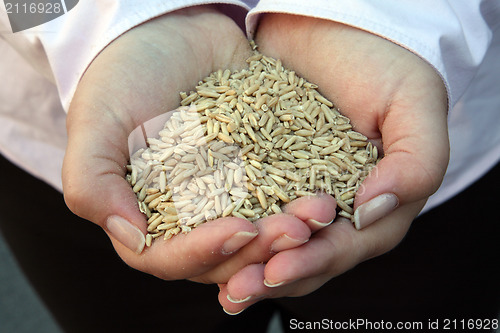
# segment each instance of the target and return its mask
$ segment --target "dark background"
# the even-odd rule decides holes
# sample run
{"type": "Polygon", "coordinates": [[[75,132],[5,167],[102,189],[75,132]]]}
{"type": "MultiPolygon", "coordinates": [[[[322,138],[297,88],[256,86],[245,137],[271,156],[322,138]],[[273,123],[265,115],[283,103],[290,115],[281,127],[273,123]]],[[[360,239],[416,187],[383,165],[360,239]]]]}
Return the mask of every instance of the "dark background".
{"type": "MultiPolygon", "coordinates": [[[[116,255],[106,235],[96,226],[73,215],[66,207],[60,193],[12,165],[0,155],[0,171],[2,182],[0,193],[0,229],[15,258],[28,280],[63,330],[67,332],[147,332],[160,330],[166,332],[265,332],[270,317],[278,310],[286,328],[290,318],[308,321],[326,318],[337,321],[362,318],[373,321],[421,321],[425,324],[431,319],[498,319],[500,307],[500,218],[499,213],[500,195],[497,189],[500,182],[500,167],[497,166],[478,182],[450,201],[418,218],[401,244],[389,253],[361,264],[352,270],[334,279],[314,293],[304,297],[262,302],[237,316],[227,316],[217,302],[218,287],[182,281],[166,282],[129,268],[116,255]]],[[[9,304],[9,312],[14,307],[25,310],[30,300],[21,298],[10,302],[1,301],[0,305],[9,304]]]]}

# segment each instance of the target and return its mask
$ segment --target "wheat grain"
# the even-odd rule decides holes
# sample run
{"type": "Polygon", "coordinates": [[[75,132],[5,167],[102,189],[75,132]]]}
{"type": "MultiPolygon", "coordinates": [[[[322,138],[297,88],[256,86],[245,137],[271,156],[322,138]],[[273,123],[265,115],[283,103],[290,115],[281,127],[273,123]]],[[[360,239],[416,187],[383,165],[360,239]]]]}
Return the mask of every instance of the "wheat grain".
{"type": "Polygon", "coordinates": [[[126,177],[137,197],[139,208],[148,218],[146,245],[151,246],[153,240],[161,236],[166,240],[179,233],[187,233],[202,223],[220,217],[233,216],[253,220],[281,212],[280,205],[299,197],[314,195],[314,190],[321,190],[336,196],[340,216],[352,218],[354,197],[358,188],[379,159],[378,151],[363,134],[353,131],[350,120],[338,112],[330,101],[317,91],[318,86],[297,76],[295,72],[285,69],[280,61],[255,52],[248,60],[249,68],[240,71],[218,70],[201,81],[194,91],[181,93],[181,107],[171,115],[156,137],[147,138],[148,148],[141,148],[131,155],[126,177]]]}

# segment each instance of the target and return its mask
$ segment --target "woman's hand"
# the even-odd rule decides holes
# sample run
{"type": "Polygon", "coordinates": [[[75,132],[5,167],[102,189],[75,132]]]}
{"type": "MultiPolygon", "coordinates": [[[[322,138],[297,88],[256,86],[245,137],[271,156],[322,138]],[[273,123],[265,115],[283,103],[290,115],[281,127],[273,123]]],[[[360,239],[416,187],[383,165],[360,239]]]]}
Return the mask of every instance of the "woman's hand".
{"type": "Polygon", "coordinates": [[[132,130],[147,120],[177,107],[180,103],[179,92],[192,90],[197,82],[210,73],[219,69],[240,69],[246,66],[245,59],[252,54],[249,44],[243,33],[231,19],[209,6],[200,6],[177,11],[152,20],[127,32],[113,42],[94,60],[81,80],[68,113],[67,125],[69,140],[64,162],[63,179],[65,199],[70,209],[78,215],[99,225],[108,233],[118,254],[129,266],[165,279],[191,279],[202,282],[227,282],[230,276],[248,264],[267,261],[276,251],[295,247],[307,241],[312,231],[297,217],[281,215],[266,219],[255,225],[244,219],[232,218],[221,219],[202,225],[186,235],[179,235],[165,242],[159,241],[143,251],[147,224],[145,217],[138,209],[136,197],[125,177],[129,157],[128,136],[132,130]],[[241,254],[237,250],[250,243],[241,254]]]}
{"type": "MultiPolygon", "coordinates": [[[[357,193],[354,204],[356,229],[350,221],[340,218],[331,225],[314,234],[308,242],[300,247],[278,253],[266,263],[249,265],[233,276],[227,284],[220,285],[219,301],[228,312],[237,313],[260,299],[304,295],[316,290],[329,280],[368,259],[387,252],[399,243],[431,194],[437,190],[446,170],[449,152],[447,129],[447,95],[442,81],[431,66],[412,53],[389,41],[364,31],[331,21],[284,14],[266,14],[261,20],[257,34],[257,43],[263,53],[282,60],[284,65],[320,87],[320,92],[330,99],[341,112],[352,120],[354,130],[363,133],[383,151],[384,156],[357,193]]],[[[285,212],[299,217],[300,211],[291,204],[285,212]]]]}

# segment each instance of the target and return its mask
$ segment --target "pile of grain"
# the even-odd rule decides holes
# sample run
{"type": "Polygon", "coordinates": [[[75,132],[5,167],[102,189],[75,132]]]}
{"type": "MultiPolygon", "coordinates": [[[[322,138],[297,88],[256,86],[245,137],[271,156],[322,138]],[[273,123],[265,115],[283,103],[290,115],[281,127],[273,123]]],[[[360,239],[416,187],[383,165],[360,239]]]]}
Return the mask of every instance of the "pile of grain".
{"type": "Polygon", "coordinates": [[[232,73],[228,70],[215,72],[199,83],[195,92],[181,94],[181,107],[173,112],[157,138],[148,138],[148,148],[139,150],[132,155],[127,178],[137,196],[140,210],[148,216],[148,233],[145,243],[149,246],[154,238],[162,236],[167,239],[181,232],[185,233],[202,223],[219,217],[232,216],[254,220],[282,211],[279,206],[296,198],[313,194],[317,191],[327,192],[336,198],[340,216],[352,218],[352,206],[356,190],[378,160],[377,149],[361,134],[353,131],[349,119],[341,115],[326,98],[318,93],[317,86],[299,77],[292,71],[283,68],[280,61],[255,52],[248,60],[249,69],[232,73]]]}

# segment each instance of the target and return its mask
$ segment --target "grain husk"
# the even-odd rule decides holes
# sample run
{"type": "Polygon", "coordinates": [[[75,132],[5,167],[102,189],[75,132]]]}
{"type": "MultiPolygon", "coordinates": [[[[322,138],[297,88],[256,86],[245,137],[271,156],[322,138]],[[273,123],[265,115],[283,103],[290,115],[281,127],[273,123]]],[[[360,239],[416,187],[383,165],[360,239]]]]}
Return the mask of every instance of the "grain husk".
{"type": "Polygon", "coordinates": [[[232,72],[228,70],[214,72],[198,83],[195,91],[181,93],[180,108],[174,110],[156,137],[147,138],[148,146],[132,153],[127,178],[137,196],[139,208],[148,218],[146,245],[150,247],[156,238],[168,239],[180,233],[186,233],[201,224],[219,217],[233,216],[253,221],[282,211],[281,206],[296,198],[314,195],[318,190],[336,197],[339,215],[352,219],[354,198],[357,190],[380,158],[377,150],[363,134],[354,131],[349,119],[342,115],[328,99],[319,93],[318,86],[305,80],[283,66],[280,60],[265,56],[256,51],[247,61],[249,68],[232,72]]]}

